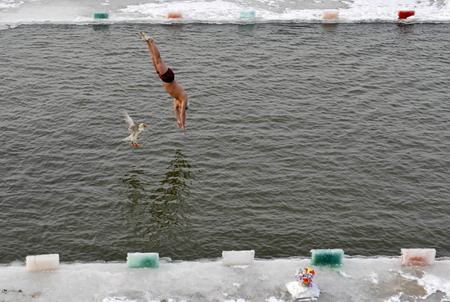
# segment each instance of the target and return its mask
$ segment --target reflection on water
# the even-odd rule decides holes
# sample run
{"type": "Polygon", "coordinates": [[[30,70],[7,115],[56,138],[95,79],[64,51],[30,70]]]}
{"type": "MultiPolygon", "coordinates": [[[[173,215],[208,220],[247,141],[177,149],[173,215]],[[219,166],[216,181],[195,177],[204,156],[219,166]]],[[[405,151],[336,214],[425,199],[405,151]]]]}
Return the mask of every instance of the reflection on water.
{"type": "Polygon", "coordinates": [[[149,237],[156,246],[169,243],[174,240],[181,237],[185,238],[190,229],[188,214],[188,210],[189,189],[188,182],[191,177],[191,166],[181,151],[177,149],[174,159],[171,161],[164,178],[156,189],[147,191],[146,187],[151,185],[155,182],[147,178],[143,170],[132,170],[126,174],[122,181],[128,189],[128,197],[129,203],[127,207],[129,219],[134,228],[137,235],[141,236],[149,237]]]}
{"type": "Polygon", "coordinates": [[[131,202],[136,203],[146,198],[145,190],[144,186],[141,182],[140,178],[145,175],[143,170],[132,170],[128,172],[122,180],[122,182],[130,189],[129,191],[128,198],[131,202]]]}
{"type": "Polygon", "coordinates": [[[412,23],[399,22],[398,24],[397,22],[397,28],[398,33],[403,34],[414,34],[414,24],[412,23]]]}
{"type": "Polygon", "coordinates": [[[252,23],[248,24],[240,24],[238,27],[239,31],[242,32],[251,32],[255,30],[256,26],[256,24],[255,23],[252,23]]]}
{"type": "Polygon", "coordinates": [[[93,24],[92,27],[94,31],[98,31],[102,32],[109,31],[109,24],[93,24]]]}
{"type": "MultiPolygon", "coordinates": [[[[338,23],[328,22],[326,23],[322,23],[321,26],[323,29],[328,30],[332,30],[337,29],[338,25],[338,23]]],[[[334,32],[333,30],[332,32],[334,32]]]]}

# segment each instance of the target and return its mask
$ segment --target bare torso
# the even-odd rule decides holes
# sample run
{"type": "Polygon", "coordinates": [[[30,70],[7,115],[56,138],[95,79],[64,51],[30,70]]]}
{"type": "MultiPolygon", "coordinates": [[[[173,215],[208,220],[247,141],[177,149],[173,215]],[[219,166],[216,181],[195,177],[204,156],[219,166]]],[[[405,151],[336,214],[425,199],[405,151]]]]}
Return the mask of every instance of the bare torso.
{"type": "Polygon", "coordinates": [[[185,101],[187,104],[187,94],[180,84],[175,80],[173,82],[169,83],[167,83],[163,82],[163,85],[167,92],[175,99],[179,101],[184,103],[185,101]]]}

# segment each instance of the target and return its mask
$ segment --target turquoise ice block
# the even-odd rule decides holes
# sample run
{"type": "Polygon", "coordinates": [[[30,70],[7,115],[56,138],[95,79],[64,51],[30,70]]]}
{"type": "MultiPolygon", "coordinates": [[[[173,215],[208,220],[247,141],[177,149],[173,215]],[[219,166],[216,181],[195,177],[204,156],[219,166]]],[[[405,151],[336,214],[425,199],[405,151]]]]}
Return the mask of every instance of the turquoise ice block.
{"type": "Polygon", "coordinates": [[[319,250],[311,250],[312,255],[311,256],[311,263],[312,265],[323,266],[340,266],[343,264],[344,252],[342,249],[321,249],[319,250]]]}
{"type": "Polygon", "coordinates": [[[105,12],[101,12],[97,13],[94,13],[93,16],[94,19],[108,19],[109,17],[109,13],[105,12]]]}
{"type": "Polygon", "coordinates": [[[158,268],[159,266],[159,254],[157,253],[128,253],[127,256],[127,260],[128,268],[158,268]]]}
{"type": "Polygon", "coordinates": [[[255,11],[244,11],[240,13],[240,18],[255,18],[256,16],[256,15],[255,11]]]}

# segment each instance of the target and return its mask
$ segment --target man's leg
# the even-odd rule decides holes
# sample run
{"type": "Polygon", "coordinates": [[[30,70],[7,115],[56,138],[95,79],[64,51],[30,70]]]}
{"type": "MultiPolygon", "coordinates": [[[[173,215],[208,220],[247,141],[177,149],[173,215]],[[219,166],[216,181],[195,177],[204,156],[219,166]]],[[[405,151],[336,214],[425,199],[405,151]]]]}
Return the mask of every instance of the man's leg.
{"type": "Polygon", "coordinates": [[[187,104],[182,102],[180,105],[180,114],[181,130],[182,130],[185,135],[186,133],[185,125],[186,117],[186,108],[187,104]]]}
{"type": "Polygon", "coordinates": [[[174,112],[177,122],[178,125],[183,132],[185,134],[186,134],[185,125],[186,116],[186,112],[185,108],[183,111],[183,102],[180,101],[176,99],[174,99],[174,112]]]}
{"type": "Polygon", "coordinates": [[[167,65],[164,62],[161,57],[159,50],[156,45],[153,39],[149,38],[146,42],[149,50],[152,56],[152,62],[156,71],[162,74],[166,73],[168,69],[167,65]]]}
{"type": "Polygon", "coordinates": [[[181,123],[180,108],[179,103],[175,98],[174,101],[174,112],[178,126],[181,128],[182,124],[181,123]]]}

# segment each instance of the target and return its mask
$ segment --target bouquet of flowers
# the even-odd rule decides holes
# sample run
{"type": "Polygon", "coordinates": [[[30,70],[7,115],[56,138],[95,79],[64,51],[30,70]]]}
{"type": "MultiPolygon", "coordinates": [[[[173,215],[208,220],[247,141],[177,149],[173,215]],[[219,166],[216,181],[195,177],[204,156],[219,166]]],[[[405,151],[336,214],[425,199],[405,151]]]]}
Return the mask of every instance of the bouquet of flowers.
{"type": "Polygon", "coordinates": [[[294,300],[300,299],[303,301],[315,301],[320,295],[320,290],[316,284],[312,280],[315,274],[314,270],[309,268],[305,268],[297,271],[295,275],[295,281],[292,281],[286,284],[286,287],[288,291],[292,296],[294,300]]]}
{"type": "Polygon", "coordinates": [[[314,270],[313,270],[309,268],[305,268],[298,271],[297,272],[295,276],[295,278],[298,282],[301,285],[305,287],[312,287],[312,278],[313,278],[315,274],[314,270]]]}

